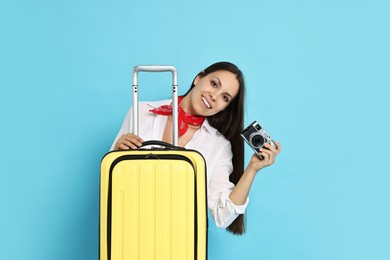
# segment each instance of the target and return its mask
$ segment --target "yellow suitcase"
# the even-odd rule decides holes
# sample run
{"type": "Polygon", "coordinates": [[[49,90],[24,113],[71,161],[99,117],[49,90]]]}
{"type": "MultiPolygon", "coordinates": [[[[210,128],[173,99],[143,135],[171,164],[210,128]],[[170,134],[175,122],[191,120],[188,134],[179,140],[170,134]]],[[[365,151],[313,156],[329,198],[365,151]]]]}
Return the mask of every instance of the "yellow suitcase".
{"type": "MultiPolygon", "coordinates": [[[[159,148],[122,151],[113,151],[104,156],[101,163],[100,210],[100,260],[200,260],[207,259],[207,226],[206,171],[205,160],[200,153],[157,141],[146,141],[143,146],[157,145],[159,148]]],[[[160,66],[158,71],[163,71],[160,66]]],[[[174,130],[174,135],[178,130],[174,130]]]]}

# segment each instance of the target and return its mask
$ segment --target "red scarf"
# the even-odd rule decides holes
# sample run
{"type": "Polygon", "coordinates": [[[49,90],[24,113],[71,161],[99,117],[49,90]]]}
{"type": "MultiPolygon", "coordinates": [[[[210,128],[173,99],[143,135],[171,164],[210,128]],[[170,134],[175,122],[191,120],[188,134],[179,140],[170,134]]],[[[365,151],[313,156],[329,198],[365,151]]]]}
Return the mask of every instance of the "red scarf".
{"type": "MultiPolygon", "coordinates": [[[[179,106],[178,109],[178,120],[179,132],[179,136],[182,136],[188,129],[188,124],[192,125],[197,126],[201,125],[204,122],[205,118],[204,116],[194,116],[190,114],[185,112],[181,107],[180,104],[182,100],[185,97],[181,96],[178,99],[179,106]]],[[[163,105],[154,109],[150,110],[150,112],[161,115],[167,116],[172,115],[172,105],[163,105]]]]}

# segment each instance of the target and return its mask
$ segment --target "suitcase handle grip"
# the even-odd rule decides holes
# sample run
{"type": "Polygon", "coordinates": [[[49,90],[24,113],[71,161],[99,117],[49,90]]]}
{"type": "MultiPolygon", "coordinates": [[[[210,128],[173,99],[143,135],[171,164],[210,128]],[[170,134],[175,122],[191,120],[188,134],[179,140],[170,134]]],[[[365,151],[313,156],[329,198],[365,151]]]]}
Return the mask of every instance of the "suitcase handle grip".
{"type": "Polygon", "coordinates": [[[139,148],[152,145],[161,146],[176,150],[186,150],[186,149],[166,142],[155,140],[150,140],[142,143],[142,144],[139,148]]]}
{"type": "Polygon", "coordinates": [[[173,108],[172,115],[172,129],[173,127],[172,133],[173,137],[172,138],[174,146],[178,146],[178,96],[177,70],[174,66],[166,65],[168,66],[152,65],[142,65],[138,66],[135,66],[133,72],[132,90],[133,102],[133,134],[139,136],[139,129],[138,124],[139,126],[138,111],[138,72],[172,72],[172,110],[173,108]]]}

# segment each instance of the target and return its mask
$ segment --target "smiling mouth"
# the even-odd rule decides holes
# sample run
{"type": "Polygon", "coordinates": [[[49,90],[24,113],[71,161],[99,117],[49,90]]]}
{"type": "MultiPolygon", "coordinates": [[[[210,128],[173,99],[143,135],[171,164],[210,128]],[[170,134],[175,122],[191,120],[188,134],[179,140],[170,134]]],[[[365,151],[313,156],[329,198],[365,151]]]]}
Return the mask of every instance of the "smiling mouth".
{"type": "Polygon", "coordinates": [[[208,109],[211,109],[211,106],[208,102],[204,97],[201,97],[203,102],[208,109]]]}

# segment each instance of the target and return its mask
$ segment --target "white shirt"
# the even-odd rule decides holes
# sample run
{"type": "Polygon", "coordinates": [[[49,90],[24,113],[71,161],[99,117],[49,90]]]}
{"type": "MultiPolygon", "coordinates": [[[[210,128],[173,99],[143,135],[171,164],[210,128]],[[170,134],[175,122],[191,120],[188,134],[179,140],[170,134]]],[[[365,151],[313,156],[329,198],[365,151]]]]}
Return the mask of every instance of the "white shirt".
{"type": "MultiPolygon", "coordinates": [[[[185,148],[196,150],[202,154],[206,160],[207,176],[207,184],[208,206],[217,226],[223,228],[228,227],[239,215],[244,213],[248,204],[249,197],[244,205],[236,205],[229,199],[229,195],[234,188],[234,184],[229,181],[229,176],[233,170],[231,145],[229,141],[205,120],[200,129],[198,129],[191,139],[185,146],[185,148]]],[[[167,104],[171,104],[171,100],[162,100],[164,101],[142,102],[139,103],[139,135],[144,141],[151,140],[162,140],[163,135],[167,119],[167,116],[159,115],[150,112],[151,109],[167,104]]],[[[133,129],[133,109],[130,108],[125,118],[121,128],[111,148],[113,150],[116,142],[123,134],[132,133],[133,129]]]]}

